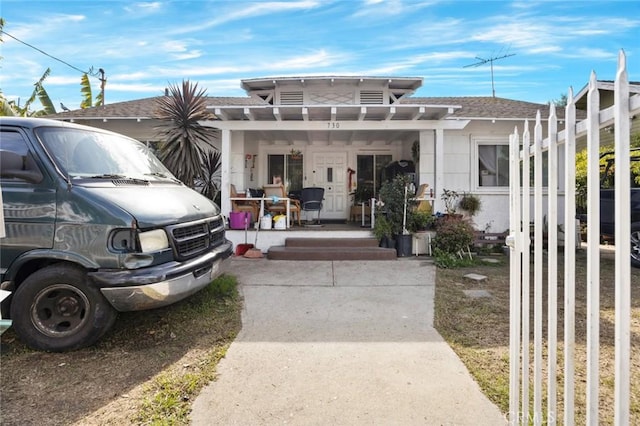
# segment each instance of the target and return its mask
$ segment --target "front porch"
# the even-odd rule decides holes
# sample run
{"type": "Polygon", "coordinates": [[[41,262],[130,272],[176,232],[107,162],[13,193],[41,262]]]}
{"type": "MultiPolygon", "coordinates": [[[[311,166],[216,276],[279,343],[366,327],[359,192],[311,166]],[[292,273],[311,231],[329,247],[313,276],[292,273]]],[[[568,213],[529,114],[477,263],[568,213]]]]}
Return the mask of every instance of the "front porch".
{"type": "MultiPolygon", "coordinates": [[[[271,247],[278,246],[284,246],[288,238],[307,239],[315,238],[322,239],[336,239],[336,240],[348,238],[359,239],[369,239],[374,238],[370,223],[366,222],[364,225],[360,222],[348,221],[322,221],[322,226],[296,226],[286,229],[261,229],[257,231],[253,228],[246,231],[246,242],[252,244],[266,254],[271,247]]],[[[424,255],[429,253],[429,239],[426,233],[420,233],[420,235],[414,236],[412,243],[412,255],[424,255]]],[[[226,237],[232,242],[235,248],[238,244],[245,244],[245,230],[226,229],[226,237]]]]}
{"type": "MultiPolygon", "coordinates": [[[[271,246],[277,246],[284,245],[286,238],[373,238],[372,230],[367,222],[366,227],[361,227],[361,223],[357,222],[335,221],[322,221],[322,227],[315,226],[311,227],[295,225],[287,229],[261,229],[257,231],[253,228],[248,229],[247,234],[247,243],[254,244],[262,251],[266,253],[271,246]],[[258,233],[256,245],[256,232],[258,233]]],[[[245,243],[245,230],[227,229],[226,233],[227,237],[234,245],[245,243]]]]}

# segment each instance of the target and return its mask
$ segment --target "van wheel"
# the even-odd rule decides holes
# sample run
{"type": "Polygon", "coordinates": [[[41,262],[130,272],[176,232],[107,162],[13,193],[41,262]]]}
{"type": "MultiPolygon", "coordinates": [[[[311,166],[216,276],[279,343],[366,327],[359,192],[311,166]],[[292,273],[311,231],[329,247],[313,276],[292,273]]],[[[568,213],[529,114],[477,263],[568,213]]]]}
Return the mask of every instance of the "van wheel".
{"type": "Polygon", "coordinates": [[[60,264],[47,267],[37,271],[24,280],[14,293],[11,308],[12,327],[23,342],[34,349],[50,351],[62,351],[76,349],[93,344],[109,330],[115,321],[117,313],[97,289],[87,284],[86,273],[81,269],[67,265],[60,264]]]}
{"type": "Polygon", "coordinates": [[[633,267],[640,268],[640,223],[632,223],[631,226],[631,264],[633,267]]]}

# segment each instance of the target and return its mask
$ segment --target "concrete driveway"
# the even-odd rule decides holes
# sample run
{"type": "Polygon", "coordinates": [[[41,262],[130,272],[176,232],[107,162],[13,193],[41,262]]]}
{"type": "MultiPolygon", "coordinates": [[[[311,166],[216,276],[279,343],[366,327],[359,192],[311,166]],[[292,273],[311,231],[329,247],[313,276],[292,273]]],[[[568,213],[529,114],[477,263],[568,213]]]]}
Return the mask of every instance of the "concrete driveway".
{"type": "Polygon", "coordinates": [[[433,308],[435,269],[431,263],[415,258],[402,258],[395,261],[360,262],[354,261],[325,261],[303,262],[236,258],[232,264],[232,272],[238,277],[244,299],[243,328],[218,367],[218,378],[204,389],[194,403],[192,417],[193,425],[261,425],[282,424],[307,425],[497,425],[506,423],[504,416],[482,393],[459,359],[433,327],[433,308]]]}

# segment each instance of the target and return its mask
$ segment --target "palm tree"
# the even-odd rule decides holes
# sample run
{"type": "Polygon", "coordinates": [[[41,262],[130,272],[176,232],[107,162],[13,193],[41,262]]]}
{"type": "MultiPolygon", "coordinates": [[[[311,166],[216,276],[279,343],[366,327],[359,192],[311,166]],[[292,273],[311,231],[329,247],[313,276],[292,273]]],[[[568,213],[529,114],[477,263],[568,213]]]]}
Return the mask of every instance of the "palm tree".
{"type": "Polygon", "coordinates": [[[198,88],[197,83],[193,84],[187,80],[183,80],[181,88],[177,85],[169,87],[169,95],[159,98],[155,117],[163,123],[156,127],[162,139],[159,149],[159,158],[170,171],[180,180],[188,186],[193,188],[197,180],[203,180],[202,160],[206,146],[214,150],[212,142],[217,136],[217,129],[203,126],[199,123],[204,120],[210,120],[214,115],[206,110],[206,90],[198,88]]]}
{"type": "MultiPolygon", "coordinates": [[[[97,96],[96,94],[95,103],[92,99],[92,90],[88,75],[87,73],[84,73],[81,78],[81,87],[82,101],[79,108],[84,109],[89,108],[95,106],[103,106],[104,104],[103,92],[101,91],[97,96]]],[[[92,75],[96,75],[92,73],[92,75]]]]}
{"type": "Polygon", "coordinates": [[[201,168],[202,172],[201,182],[202,186],[200,190],[202,194],[206,196],[206,197],[215,201],[219,204],[219,200],[217,200],[219,193],[220,172],[221,166],[221,155],[220,151],[216,149],[217,150],[209,150],[205,152],[202,158],[201,168]]]}
{"type": "Polygon", "coordinates": [[[18,105],[14,100],[7,100],[4,96],[0,94],[0,98],[1,110],[0,114],[6,116],[30,116],[34,117],[57,113],[43,85],[44,80],[50,75],[50,70],[48,67],[39,80],[34,85],[34,90],[23,106],[18,105]],[[42,109],[35,111],[30,110],[31,105],[35,102],[36,98],[39,100],[43,107],[42,109]]]}

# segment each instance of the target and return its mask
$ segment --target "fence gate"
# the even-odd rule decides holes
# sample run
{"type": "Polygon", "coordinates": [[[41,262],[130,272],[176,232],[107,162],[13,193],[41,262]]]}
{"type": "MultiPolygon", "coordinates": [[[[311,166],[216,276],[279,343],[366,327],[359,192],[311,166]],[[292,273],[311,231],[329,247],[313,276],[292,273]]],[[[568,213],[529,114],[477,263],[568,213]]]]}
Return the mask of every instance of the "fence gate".
{"type": "Polygon", "coordinates": [[[630,327],[631,317],[630,294],[630,120],[640,113],[640,95],[630,96],[625,54],[621,51],[618,57],[618,68],[614,85],[614,106],[601,110],[596,77],[592,72],[587,95],[587,118],[577,122],[573,91],[569,89],[563,131],[558,131],[558,121],[554,104],[550,105],[547,137],[542,135],[542,121],[538,112],[531,136],[528,121],[520,134],[516,128],[510,139],[510,235],[507,243],[510,247],[510,401],[508,417],[511,424],[575,424],[575,402],[577,398],[586,401],[586,423],[592,426],[599,423],[600,248],[598,243],[587,244],[587,282],[575,282],[576,239],[576,209],[575,172],[576,140],[586,141],[588,170],[587,189],[588,241],[600,242],[599,158],[600,129],[614,125],[616,159],[615,182],[615,381],[614,385],[615,411],[613,422],[617,425],[629,425],[630,401],[630,327]],[[576,396],[574,356],[576,347],[575,332],[575,286],[587,290],[586,394],[576,396]],[[558,249],[558,231],[559,217],[564,231],[564,248],[558,249]],[[563,307],[558,304],[558,280],[564,280],[563,307]],[[543,163],[548,170],[547,187],[543,193],[543,163]],[[559,271],[558,250],[564,251],[564,261],[559,271]],[[564,329],[562,343],[558,339],[559,326],[564,329]],[[548,231],[546,249],[543,232],[548,231]],[[558,187],[564,188],[564,194],[559,194],[558,187]]]}

